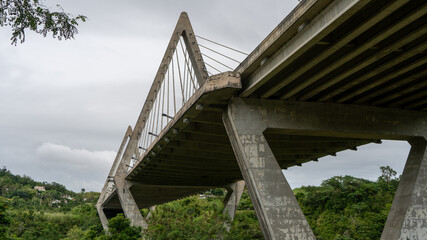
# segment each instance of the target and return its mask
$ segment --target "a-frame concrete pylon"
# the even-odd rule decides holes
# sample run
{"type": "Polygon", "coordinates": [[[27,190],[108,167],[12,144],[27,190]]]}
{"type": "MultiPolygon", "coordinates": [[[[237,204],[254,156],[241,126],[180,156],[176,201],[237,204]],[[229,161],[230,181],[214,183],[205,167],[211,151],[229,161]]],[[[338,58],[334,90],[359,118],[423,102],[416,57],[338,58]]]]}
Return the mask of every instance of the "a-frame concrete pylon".
{"type": "MultiPolygon", "coordinates": [[[[130,220],[132,225],[137,226],[146,227],[147,226],[140,212],[139,208],[132,195],[130,189],[132,184],[125,179],[132,157],[140,157],[138,150],[138,142],[141,136],[142,131],[144,128],[165,77],[168,68],[177,49],[180,38],[182,38],[186,49],[199,86],[201,86],[208,78],[208,74],[189,19],[187,13],[182,12],[179,18],[168,45],[145,102],[133,131],[131,131],[129,141],[124,141],[122,147],[126,146],[122,157],[118,163],[115,161],[112,170],[115,174],[111,175],[114,179],[116,190],[125,216],[130,220]]],[[[104,228],[108,227],[105,215],[102,211],[102,207],[100,202],[99,206],[100,216],[103,221],[104,228]]]]}

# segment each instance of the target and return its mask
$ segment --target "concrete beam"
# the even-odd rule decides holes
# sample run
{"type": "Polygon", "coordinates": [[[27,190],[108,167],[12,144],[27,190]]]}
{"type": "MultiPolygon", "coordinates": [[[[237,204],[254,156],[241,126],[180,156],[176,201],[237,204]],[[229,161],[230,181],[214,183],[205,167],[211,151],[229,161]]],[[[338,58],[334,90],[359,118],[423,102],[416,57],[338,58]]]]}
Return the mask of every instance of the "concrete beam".
{"type": "MultiPolygon", "coordinates": [[[[328,74],[344,65],[371,48],[376,46],[382,41],[391,35],[397,32],[411,23],[416,19],[420,17],[420,14],[415,14],[401,20],[398,24],[394,24],[384,29],[375,36],[347,53],[332,64],[318,72],[307,81],[295,88],[290,92],[282,96],[281,99],[286,99],[292,96],[306,87],[312,85],[312,84],[328,74]]],[[[364,23],[357,27],[342,39],[336,43],[330,49],[339,50],[339,45],[343,46],[356,38],[382,20],[407,3],[410,0],[402,0],[400,1],[394,1],[379,12],[374,16],[364,23]]],[[[384,50],[379,52],[365,61],[346,72],[341,76],[330,81],[324,85],[317,87],[309,93],[305,94],[299,99],[304,100],[308,99],[316,94],[358,71],[387,55],[394,49],[398,49],[411,41],[409,37],[397,43],[393,46],[388,47],[384,50]]],[[[324,54],[318,54],[320,55],[311,61],[314,66],[324,59],[316,59],[324,54]]],[[[377,72],[380,70],[376,70],[373,72],[377,72]]],[[[352,81],[349,85],[353,85],[352,81]]]]}
{"type": "Polygon", "coordinates": [[[399,239],[403,240],[410,239],[427,239],[427,190],[426,186],[427,180],[427,156],[426,139],[417,139],[409,142],[411,145],[411,149],[397,190],[394,199],[393,203],[384,228],[381,240],[395,240],[399,239]]]}
{"type": "Polygon", "coordinates": [[[267,100],[235,98],[230,102],[229,111],[234,111],[239,109],[239,112],[246,112],[246,116],[247,121],[252,121],[255,114],[260,121],[265,121],[265,129],[272,129],[282,133],[294,133],[298,135],[321,136],[351,138],[372,139],[408,140],[414,137],[423,137],[427,135],[427,113],[416,111],[384,108],[367,106],[349,105],[330,103],[287,101],[283,100],[267,100]]]}
{"type": "Polygon", "coordinates": [[[244,87],[240,96],[244,98],[248,96],[270,79],[282,69],[287,66],[299,56],[324,38],[328,34],[338,27],[355,13],[361,9],[370,2],[366,0],[343,0],[341,1],[335,1],[330,4],[305,26],[303,30],[299,32],[283,46],[275,51],[274,55],[269,58],[261,67],[244,81],[244,87]]]}
{"type": "Polygon", "coordinates": [[[243,176],[248,188],[265,239],[315,239],[314,235],[307,221],[304,216],[292,191],[282,172],[280,167],[273,153],[265,139],[263,133],[267,126],[266,122],[258,111],[261,108],[250,111],[245,107],[241,108],[232,103],[223,116],[224,123],[243,176]]]}

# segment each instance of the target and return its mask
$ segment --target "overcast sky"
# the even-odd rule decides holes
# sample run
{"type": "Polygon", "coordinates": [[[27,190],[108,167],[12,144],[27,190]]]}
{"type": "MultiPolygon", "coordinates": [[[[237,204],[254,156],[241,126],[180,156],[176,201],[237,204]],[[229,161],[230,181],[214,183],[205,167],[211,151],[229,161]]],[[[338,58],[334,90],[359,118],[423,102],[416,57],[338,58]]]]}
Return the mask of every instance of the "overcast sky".
{"type": "MultiPolygon", "coordinates": [[[[127,126],[135,123],[152,82],[180,13],[184,10],[188,13],[196,34],[225,44],[250,53],[297,4],[298,0],[276,1],[195,1],[126,1],[74,0],[70,1],[45,1],[46,5],[52,7],[59,3],[68,13],[88,15],[88,21],[80,25],[76,40],[60,41],[27,32],[26,43],[16,46],[10,46],[11,31],[7,28],[0,28],[0,166],[5,166],[15,174],[27,175],[38,181],[58,182],[75,191],[84,188],[88,191],[100,191],[110,168],[127,126]]],[[[340,153],[336,157],[325,158],[290,169],[284,172],[293,188],[303,185],[317,185],[327,178],[338,175],[351,175],[375,180],[380,175],[379,166],[389,165],[401,174],[409,149],[408,143],[386,141],[381,145],[369,145],[356,152],[352,151],[340,153]]]]}

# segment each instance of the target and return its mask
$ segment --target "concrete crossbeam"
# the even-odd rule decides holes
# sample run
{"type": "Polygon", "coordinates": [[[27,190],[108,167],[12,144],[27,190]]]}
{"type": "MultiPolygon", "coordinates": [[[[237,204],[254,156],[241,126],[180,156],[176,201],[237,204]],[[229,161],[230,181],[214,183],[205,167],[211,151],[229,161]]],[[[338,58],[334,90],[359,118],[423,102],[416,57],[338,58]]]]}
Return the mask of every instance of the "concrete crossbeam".
{"type": "Polygon", "coordinates": [[[277,100],[264,100],[235,98],[231,103],[229,109],[243,108],[242,112],[246,111],[248,121],[252,121],[250,116],[262,109],[262,116],[257,116],[265,122],[265,129],[276,129],[282,133],[298,133],[298,135],[323,136],[350,138],[373,139],[408,140],[414,137],[425,137],[427,134],[427,113],[423,112],[406,110],[381,108],[377,107],[337,104],[332,103],[304,102],[277,100]]]}
{"type": "Polygon", "coordinates": [[[427,113],[423,112],[373,107],[324,103],[295,102],[278,100],[267,100],[234,98],[230,102],[227,110],[223,115],[223,120],[241,170],[249,190],[262,229],[266,239],[315,239],[282,172],[270,147],[264,137],[264,132],[282,134],[347,138],[408,140],[412,147],[391,211],[384,230],[382,239],[425,239],[427,235],[427,190],[426,186],[427,178],[427,154],[426,147],[427,125],[427,113]]]}

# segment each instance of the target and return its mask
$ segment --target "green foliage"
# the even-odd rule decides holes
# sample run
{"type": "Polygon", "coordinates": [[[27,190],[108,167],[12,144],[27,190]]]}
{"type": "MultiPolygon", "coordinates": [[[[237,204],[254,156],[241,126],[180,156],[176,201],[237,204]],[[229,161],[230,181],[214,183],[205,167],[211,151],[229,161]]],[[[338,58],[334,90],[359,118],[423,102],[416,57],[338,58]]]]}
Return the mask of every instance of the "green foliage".
{"type": "Polygon", "coordinates": [[[86,231],[85,231],[83,239],[86,240],[90,240],[103,237],[105,234],[104,230],[100,222],[99,222],[95,225],[90,226],[86,231]]]}
{"type": "Polygon", "coordinates": [[[220,188],[216,188],[211,190],[212,195],[217,196],[224,196],[224,190],[220,188]]]}
{"type": "MultiPolygon", "coordinates": [[[[60,184],[56,183],[37,182],[26,176],[15,176],[3,167],[0,171],[0,187],[2,195],[8,198],[0,197],[0,239],[66,239],[103,240],[122,239],[130,240],[142,238],[140,228],[130,226],[130,222],[120,214],[109,220],[109,227],[110,233],[105,233],[102,228],[94,205],[100,193],[82,191],[78,194],[70,191],[60,184]],[[65,195],[76,200],[70,200],[66,203],[51,204],[65,195]],[[48,189],[44,192],[34,191],[33,186],[44,186],[48,189]]],[[[322,240],[362,240],[379,239],[391,205],[393,197],[399,182],[393,169],[384,166],[381,170],[381,175],[376,182],[349,176],[341,176],[333,177],[322,182],[321,186],[305,186],[294,190],[295,195],[317,239],[322,240]]],[[[214,189],[205,193],[203,199],[197,195],[157,206],[148,222],[150,227],[143,231],[144,239],[218,239],[233,240],[264,239],[248,192],[244,191],[233,222],[228,233],[224,224],[230,224],[229,219],[222,214],[223,209],[224,189],[214,189]]],[[[148,209],[142,209],[143,217],[148,215],[148,209]]]]}
{"type": "Polygon", "coordinates": [[[74,38],[74,34],[77,34],[78,21],[85,22],[87,17],[80,15],[74,18],[69,14],[64,12],[62,8],[58,5],[57,6],[61,10],[57,12],[51,11],[38,0],[0,0],[0,26],[10,26],[12,29],[12,44],[16,45],[19,39],[22,44],[25,40],[25,30],[27,29],[46,36],[51,31],[53,38],[64,39],[69,39],[74,38]]]}
{"type": "Polygon", "coordinates": [[[10,220],[7,214],[6,215],[6,210],[8,205],[8,201],[5,198],[1,197],[0,198],[0,239],[7,239],[7,235],[6,235],[8,227],[10,223],[10,220]]]}
{"type": "Polygon", "coordinates": [[[148,229],[143,232],[148,239],[218,239],[235,240],[258,239],[263,239],[261,230],[248,194],[245,190],[240,203],[239,208],[245,210],[238,210],[233,221],[229,232],[226,231],[225,225],[230,223],[228,216],[222,215],[224,194],[219,193],[224,191],[215,190],[216,195],[211,191],[206,192],[213,195],[205,199],[197,196],[188,197],[180,200],[157,206],[155,211],[149,221],[148,229]]]}
{"type": "Polygon", "coordinates": [[[393,170],[390,166],[381,166],[380,169],[382,174],[381,175],[378,179],[378,181],[385,181],[387,183],[391,182],[391,181],[396,179],[395,177],[397,173],[397,172],[393,170]]]}
{"type": "Polygon", "coordinates": [[[65,237],[64,240],[80,240],[84,238],[85,234],[85,232],[76,226],[75,226],[69,230],[66,235],[66,239],[65,237]]]}
{"type": "Polygon", "coordinates": [[[95,206],[99,193],[89,192],[75,193],[66,189],[63,185],[56,183],[38,182],[33,180],[27,176],[14,175],[4,167],[0,171],[0,184],[1,194],[6,197],[0,197],[0,239],[56,239],[94,239],[104,233],[99,230],[100,223],[95,206]],[[44,186],[47,191],[41,191],[33,190],[34,186],[44,186]],[[7,212],[5,210],[8,205],[7,212]]]}
{"type": "Polygon", "coordinates": [[[155,211],[149,221],[149,226],[145,233],[148,239],[215,239],[224,232],[224,228],[223,224],[226,219],[221,213],[222,211],[222,198],[214,198],[200,199],[196,196],[192,196],[184,199],[157,206],[155,211]]]}
{"type": "Polygon", "coordinates": [[[227,240],[236,240],[257,239],[264,239],[262,233],[259,223],[254,210],[238,210],[232,223],[229,233],[227,233],[224,239],[227,240]]]}
{"type": "Polygon", "coordinates": [[[308,186],[293,190],[297,199],[317,239],[321,240],[328,239],[345,239],[349,240],[358,239],[379,239],[381,235],[398,183],[397,179],[388,178],[389,182],[384,181],[380,179],[376,182],[349,176],[339,176],[323,181],[320,187],[308,186]]]}
{"type": "Polygon", "coordinates": [[[126,218],[124,218],[123,214],[118,214],[117,216],[109,220],[109,225],[108,223],[109,230],[109,234],[102,236],[101,239],[122,240],[135,240],[139,239],[142,235],[141,234],[141,228],[139,227],[134,227],[130,225],[130,220],[126,218]]]}
{"type": "Polygon", "coordinates": [[[242,195],[240,202],[238,206],[238,210],[254,210],[252,203],[252,202],[248,193],[247,189],[245,189],[242,195]]]}

